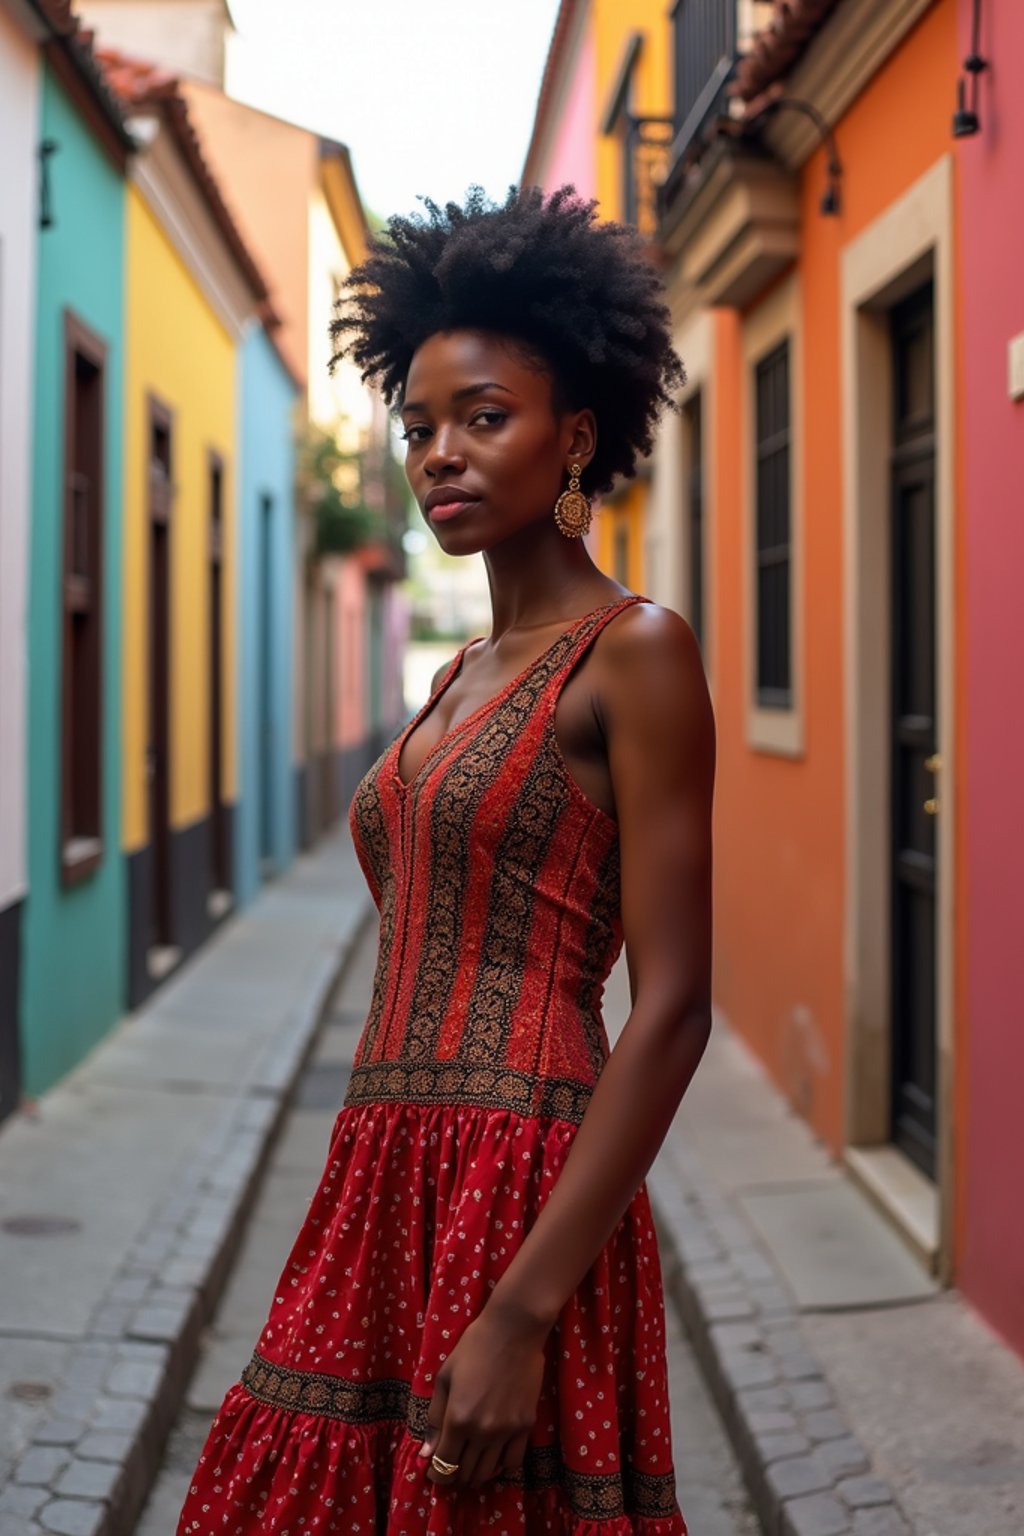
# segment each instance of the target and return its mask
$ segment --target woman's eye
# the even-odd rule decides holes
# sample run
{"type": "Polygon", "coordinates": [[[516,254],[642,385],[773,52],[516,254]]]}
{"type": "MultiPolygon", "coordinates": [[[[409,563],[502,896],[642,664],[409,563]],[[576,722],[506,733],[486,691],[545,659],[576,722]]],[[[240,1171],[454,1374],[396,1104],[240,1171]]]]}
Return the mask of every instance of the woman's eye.
{"type": "Polygon", "coordinates": [[[487,409],[479,412],[473,419],[473,423],[486,420],[488,423],[493,425],[503,423],[507,418],[506,413],[495,409],[487,409]]]}
{"type": "Polygon", "coordinates": [[[401,439],[410,442],[419,442],[424,439],[414,435],[421,432],[426,433],[428,429],[422,426],[411,426],[400,434],[401,439]]]}

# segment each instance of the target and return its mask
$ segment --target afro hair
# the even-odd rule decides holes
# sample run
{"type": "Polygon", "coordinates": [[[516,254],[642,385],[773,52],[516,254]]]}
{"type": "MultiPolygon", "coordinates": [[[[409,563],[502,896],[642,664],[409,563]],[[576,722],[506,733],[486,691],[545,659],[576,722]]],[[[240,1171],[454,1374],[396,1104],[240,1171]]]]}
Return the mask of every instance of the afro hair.
{"type": "Polygon", "coordinates": [[[390,409],[400,405],[413,353],[432,334],[459,329],[483,330],[515,341],[551,372],[556,410],[591,408],[597,421],[597,450],[583,477],[586,489],[597,494],[611,489],[617,477],[633,477],[638,455],[649,454],[661,409],[676,406],[672,392],[686,379],[683,367],[671,344],[670,318],[657,271],[642,237],[630,226],[597,220],[595,200],[585,201],[567,183],[546,198],[540,187],[510,187],[503,206],[490,202],[478,186],[471,187],[464,206],[421,198],[428,213],[390,217],[384,230],[371,241],[368,256],[346,279],[330,329],[335,349],[330,368],[347,356],[360,368],[363,380],[377,385],[390,409]]]}

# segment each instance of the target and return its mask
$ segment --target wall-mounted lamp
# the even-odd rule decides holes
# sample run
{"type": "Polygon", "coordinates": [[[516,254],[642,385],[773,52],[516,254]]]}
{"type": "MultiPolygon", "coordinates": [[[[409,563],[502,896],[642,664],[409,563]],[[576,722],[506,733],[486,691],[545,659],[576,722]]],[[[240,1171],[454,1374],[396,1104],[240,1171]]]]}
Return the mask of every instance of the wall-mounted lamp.
{"type": "Polygon", "coordinates": [[[775,112],[784,109],[792,109],[803,113],[813,122],[828,152],[827,171],[827,184],[819,205],[820,211],[824,216],[838,216],[841,210],[840,181],[842,170],[831,129],[821,113],[809,102],[796,98],[781,96],[766,104],[751,120],[754,125],[775,112]]]}
{"type": "Polygon", "coordinates": [[[957,107],[952,120],[952,132],[954,137],[967,137],[978,133],[980,126],[978,112],[979,76],[988,66],[988,62],[979,53],[981,0],[973,0],[971,51],[962,66],[970,78],[970,106],[967,105],[967,82],[962,74],[957,80],[957,107]]]}
{"type": "Polygon", "coordinates": [[[40,173],[39,228],[46,229],[52,227],[55,221],[52,213],[49,163],[52,156],[60,147],[56,140],[46,139],[39,144],[40,173]]]}

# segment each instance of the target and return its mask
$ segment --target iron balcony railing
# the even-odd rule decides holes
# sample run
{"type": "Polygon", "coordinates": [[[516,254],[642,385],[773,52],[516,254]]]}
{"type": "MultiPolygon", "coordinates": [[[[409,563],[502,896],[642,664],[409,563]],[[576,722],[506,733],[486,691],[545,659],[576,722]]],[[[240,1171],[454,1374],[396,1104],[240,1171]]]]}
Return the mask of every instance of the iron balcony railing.
{"type": "Polygon", "coordinates": [[[674,191],[675,172],[683,166],[688,151],[711,120],[728,112],[728,86],[734,75],[739,55],[738,0],[677,0],[671,14],[673,27],[675,95],[674,133],[669,153],[668,174],[659,194],[659,206],[663,210],[674,191]]]}
{"type": "Polygon", "coordinates": [[[667,172],[671,142],[674,134],[674,120],[669,117],[652,115],[636,116],[629,114],[626,118],[623,152],[624,181],[623,190],[623,217],[626,222],[635,225],[643,235],[653,237],[657,231],[658,213],[658,192],[667,172]]]}

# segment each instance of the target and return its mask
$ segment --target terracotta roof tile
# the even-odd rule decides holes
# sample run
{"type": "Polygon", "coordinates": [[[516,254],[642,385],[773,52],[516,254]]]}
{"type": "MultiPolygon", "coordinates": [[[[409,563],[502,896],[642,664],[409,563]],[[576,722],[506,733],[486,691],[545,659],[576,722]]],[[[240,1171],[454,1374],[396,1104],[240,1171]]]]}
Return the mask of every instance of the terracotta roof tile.
{"type": "Polygon", "coordinates": [[[172,134],[210,212],[260,308],[260,316],[267,328],[279,326],[280,321],[271,304],[267,285],[244,240],[205,158],[177,77],[154,65],[131,57],[113,49],[105,48],[96,52],[107,82],[128,114],[149,110],[161,116],[172,134]]]}
{"type": "Polygon", "coordinates": [[[787,74],[797,62],[839,0],[775,0],[774,11],[767,25],[758,35],[752,47],[739,63],[734,88],[735,93],[745,102],[752,101],[787,74]]]}
{"type": "Polygon", "coordinates": [[[58,50],[73,73],[85,87],[106,124],[108,132],[112,130],[121,157],[134,146],[117,99],[107,84],[94,47],[94,33],[83,27],[72,9],[70,0],[30,0],[32,7],[51,32],[52,37],[46,48],[58,50]]]}

